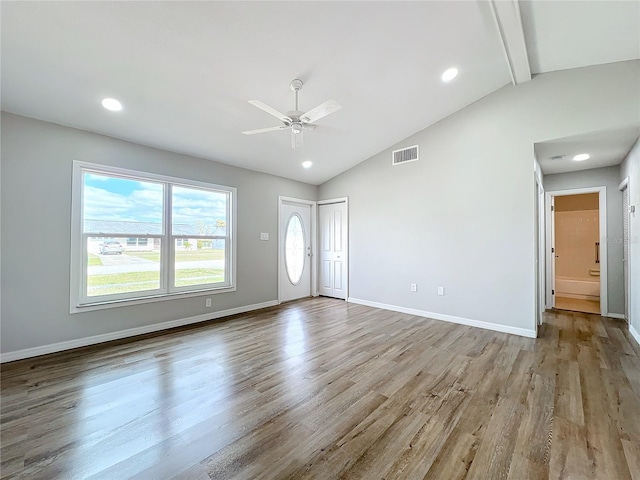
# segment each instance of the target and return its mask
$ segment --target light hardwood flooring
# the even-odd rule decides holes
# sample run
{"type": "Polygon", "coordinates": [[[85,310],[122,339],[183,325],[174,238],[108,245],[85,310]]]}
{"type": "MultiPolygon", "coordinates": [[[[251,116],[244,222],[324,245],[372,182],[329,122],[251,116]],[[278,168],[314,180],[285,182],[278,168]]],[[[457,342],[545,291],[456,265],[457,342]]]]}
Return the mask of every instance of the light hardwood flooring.
{"type": "Polygon", "coordinates": [[[131,342],[117,342],[3,365],[1,379],[1,478],[195,479],[262,478],[283,479],[383,478],[482,479],[640,479],[640,352],[622,321],[566,312],[548,313],[537,340],[415,317],[318,297],[202,325],[146,336],[131,342]]]}
{"type": "Polygon", "coordinates": [[[596,300],[577,299],[559,296],[556,296],[555,303],[555,309],[568,310],[578,312],[600,314],[600,302],[596,300]]]}

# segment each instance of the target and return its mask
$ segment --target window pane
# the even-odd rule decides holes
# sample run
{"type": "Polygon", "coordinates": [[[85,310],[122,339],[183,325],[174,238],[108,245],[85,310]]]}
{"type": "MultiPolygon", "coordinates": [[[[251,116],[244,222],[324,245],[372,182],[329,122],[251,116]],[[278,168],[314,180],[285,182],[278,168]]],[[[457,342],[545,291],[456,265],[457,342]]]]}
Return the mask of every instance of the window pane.
{"type": "Polygon", "coordinates": [[[285,263],[288,277],[291,283],[295,285],[299,282],[303,272],[306,252],[305,251],[305,241],[303,228],[301,219],[297,214],[293,214],[288,223],[285,235],[285,263]]]}
{"type": "Polygon", "coordinates": [[[227,221],[226,214],[229,193],[225,192],[199,189],[180,186],[172,186],[172,235],[179,235],[226,236],[226,229],[227,221]]]}
{"type": "Polygon", "coordinates": [[[225,282],[225,240],[221,239],[183,239],[181,246],[178,242],[179,239],[175,239],[175,287],[193,286],[225,282]]]}
{"type": "Polygon", "coordinates": [[[145,234],[158,235],[163,233],[162,225],[163,217],[163,184],[154,182],[134,180],[94,173],[84,172],[83,177],[83,233],[118,234],[145,234]]]}
{"type": "Polygon", "coordinates": [[[128,238],[88,237],[87,242],[87,297],[148,291],[160,289],[160,239],[149,239],[146,250],[142,251],[139,247],[130,251],[126,246],[128,238]]]}

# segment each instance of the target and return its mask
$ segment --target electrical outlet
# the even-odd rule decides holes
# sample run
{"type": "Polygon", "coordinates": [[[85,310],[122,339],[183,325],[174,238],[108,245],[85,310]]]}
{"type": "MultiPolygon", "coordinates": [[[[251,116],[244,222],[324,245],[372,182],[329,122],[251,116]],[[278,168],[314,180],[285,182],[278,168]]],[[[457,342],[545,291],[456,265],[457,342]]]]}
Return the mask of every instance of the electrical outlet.
{"type": "Polygon", "coordinates": [[[439,296],[443,296],[445,295],[444,288],[445,287],[438,287],[438,294],[439,296]]]}
{"type": "Polygon", "coordinates": [[[411,285],[411,292],[417,292],[417,284],[413,283],[411,285]]]}
{"type": "Polygon", "coordinates": [[[205,304],[206,307],[211,307],[212,305],[212,300],[211,298],[207,298],[205,304]]]}
{"type": "Polygon", "coordinates": [[[263,241],[268,241],[269,239],[269,233],[260,233],[260,240],[263,241]]]}

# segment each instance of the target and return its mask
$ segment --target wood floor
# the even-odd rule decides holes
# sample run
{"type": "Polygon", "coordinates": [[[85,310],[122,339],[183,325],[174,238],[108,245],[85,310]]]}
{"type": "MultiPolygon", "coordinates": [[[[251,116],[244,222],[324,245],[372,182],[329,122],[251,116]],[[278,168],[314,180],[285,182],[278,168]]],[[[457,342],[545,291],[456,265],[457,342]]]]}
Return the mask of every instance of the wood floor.
{"type": "Polygon", "coordinates": [[[600,314],[601,310],[599,300],[595,300],[577,299],[559,296],[556,296],[555,301],[555,309],[568,310],[578,312],[600,314]]]}
{"type": "Polygon", "coordinates": [[[284,479],[382,478],[483,479],[640,479],[640,350],[629,336],[623,321],[572,313],[547,314],[539,339],[535,340],[370,308],[319,297],[217,322],[145,337],[134,342],[104,345],[3,365],[1,380],[1,478],[120,479],[195,479],[261,478],[284,479]]]}

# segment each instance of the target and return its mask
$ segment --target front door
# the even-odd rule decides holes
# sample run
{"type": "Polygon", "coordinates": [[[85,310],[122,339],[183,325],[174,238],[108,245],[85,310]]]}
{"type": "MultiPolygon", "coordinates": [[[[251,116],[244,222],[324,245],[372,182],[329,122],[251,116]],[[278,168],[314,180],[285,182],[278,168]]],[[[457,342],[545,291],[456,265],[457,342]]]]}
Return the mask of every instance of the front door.
{"type": "Polygon", "coordinates": [[[311,204],[292,201],[282,199],[280,204],[279,261],[279,298],[280,302],[311,296],[311,204]]]}

